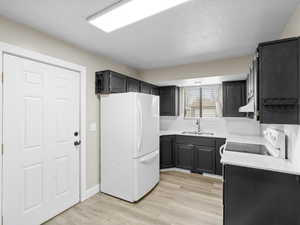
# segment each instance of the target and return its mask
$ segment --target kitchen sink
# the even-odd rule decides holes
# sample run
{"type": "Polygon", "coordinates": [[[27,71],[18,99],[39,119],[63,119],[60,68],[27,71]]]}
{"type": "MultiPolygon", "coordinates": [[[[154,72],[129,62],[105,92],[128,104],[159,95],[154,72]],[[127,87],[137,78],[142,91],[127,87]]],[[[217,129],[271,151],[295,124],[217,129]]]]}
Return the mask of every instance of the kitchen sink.
{"type": "Polygon", "coordinates": [[[204,132],[190,131],[185,131],[181,133],[184,134],[188,134],[192,135],[207,136],[205,135],[210,136],[214,135],[214,133],[208,132],[204,132]]]}

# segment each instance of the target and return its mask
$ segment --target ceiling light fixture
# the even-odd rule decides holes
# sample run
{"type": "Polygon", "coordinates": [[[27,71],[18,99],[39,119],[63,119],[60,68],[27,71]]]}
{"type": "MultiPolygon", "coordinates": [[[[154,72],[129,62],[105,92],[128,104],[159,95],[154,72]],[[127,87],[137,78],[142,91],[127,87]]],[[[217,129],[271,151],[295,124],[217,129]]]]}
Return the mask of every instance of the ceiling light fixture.
{"type": "Polygon", "coordinates": [[[112,5],[98,13],[88,18],[88,22],[100,29],[106,32],[111,32],[113,31],[131,24],[169,9],[184,3],[191,0],[122,0],[112,5]]]}

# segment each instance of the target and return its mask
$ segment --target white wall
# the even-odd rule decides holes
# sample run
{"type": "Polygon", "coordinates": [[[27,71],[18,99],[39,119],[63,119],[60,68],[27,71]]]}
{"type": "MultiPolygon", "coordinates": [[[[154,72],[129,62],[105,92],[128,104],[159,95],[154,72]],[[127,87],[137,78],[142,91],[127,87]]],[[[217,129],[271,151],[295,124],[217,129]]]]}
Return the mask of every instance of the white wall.
{"type": "MultiPolygon", "coordinates": [[[[207,132],[211,132],[215,134],[220,136],[225,137],[229,135],[260,135],[260,126],[259,122],[251,119],[245,118],[234,118],[200,118],[200,126],[201,130],[207,132]]],[[[177,117],[166,117],[164,116],[160,117],[160,129],[163,131],[169,130],[174,131],[194,131],[198,128],[195,123],[195,120],[191,119],[184,119],[184,105],[182,104],[184,101],[184,96],[182,88],[180,91],[180,115],[177,117]]]]}
{"type": "Polygon", "coordinates": [[[213,76],[232,75],[238,75],[246,73],[249,69],[249,65],[251,61],[251,56],[241,56],[243,57],[230,58],[219,60],[204,62],[189,64],[166,68],[141,71],[140,76],[145,80],[150,82],[154,82],[176,80],[194,78],[213,76]]]}
{"type": "Polygon", "coordinates": [[[97,131],[95,132],[89,131],[87,127],[87,153],[87,188],[90,188],[99,183],[99,125],[99,101],[94,93],[94,76],[95,71],[110,69],[129,75],[136,76],[136,71],[126,66],[115,63],[104,57],[94,55],[73,46],[63,41],[54,38],[31,28],[27,26],[15,23],[0,16],[0,41],[15,45],[26,49],[35,51],[44,54],[55,57],[87,67],[87,110],[86,108],[87,116],[87,126],[91,123],[97,123],[97,131]]]}
{"type": "Polygon", "coordinates": [[[293,15],[291,17],[288,24],[286,26],[284,30],[281,35],[281,38],[286,38],[300,36],[300,4],[299,6],[295,11],[293,15]]]}
{"type": "MultiPolygon", "coordinates": [[[[245,74],[249,69],[249,65],[251,61],[251,56],[241,56],[243,57],[230,58],[219,60],[189,64],[166,68],[159,69],[145,70],[140,72],[140,75],[144,80],[155,83],[155,82],[168,81],[212,76],[235,75],[245,74]]],[[[217,119],[201,119],[201,128],[202,130],[216,133],[225,134],[260,135],[260,130],[259,123],[249,119],[242,118],[219,118],[217,119]]],[[[174,130],[178,131],[187,130],[194,130],[195,126],[194,121],[184,119],[182,115],[184,110],[181,110],[181,117],[161,117],[161,130],[174,130]]],[[[181,95],[181,102],[183,102],[183,98],[181,95]]]]}
{"type": "MultiPolygon", "coordinates": [[[[200,127],[202,131],[207,132],[211,132],[218,136],[227,137],[228,135],[232,136],[233,135],[237,135],[241,136],[245,135],[250,136],[260,136],[260,126],[259,122],[246,118],[200,118],[200,127]]],[[[179,117],[160,117],[160,129],[163,131],[197,131],[197,125],[195,124],[195,120],[188,119],[184,119],[182,115],[179,117]]]]}

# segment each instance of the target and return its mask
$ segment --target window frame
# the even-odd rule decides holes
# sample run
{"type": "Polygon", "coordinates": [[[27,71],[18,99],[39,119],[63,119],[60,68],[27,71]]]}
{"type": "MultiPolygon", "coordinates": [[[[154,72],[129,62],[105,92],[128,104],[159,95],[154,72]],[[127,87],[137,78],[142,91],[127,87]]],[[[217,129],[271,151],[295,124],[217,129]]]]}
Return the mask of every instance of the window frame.
{"type": "MultiPolygon", "coordinates": [[[[182,101],[180,102],[184,103],[182,105],[182,113],[183,119],[188,120],[194,120],[199,118],[202,119],[218,119],[223,117],[223,114],[219,115],[221,116],[208,117],[210,116],[203,117],[203,106],[202,108],[203,100],[203,88],[205,87],[214,86],[218,88],[220,88],[220,90],[219,90],[221,93],[222,94],[222,85],[218,84],[212,84],[210,85],[204,85],[190,86],[186,86],[182,87],[182,101]],[[186,90],[184,90],[189,88],[199,88],[200,92],[200,107],[199,112],[200,110],[200,116],[198,117],[186,117],[186,111],[185,113],[186,105],[186,90]]],[[[222,95],[221,97],[222,100],[222,95]]],[[[223,101],[222,104],[223,106],[223,101]]]]}

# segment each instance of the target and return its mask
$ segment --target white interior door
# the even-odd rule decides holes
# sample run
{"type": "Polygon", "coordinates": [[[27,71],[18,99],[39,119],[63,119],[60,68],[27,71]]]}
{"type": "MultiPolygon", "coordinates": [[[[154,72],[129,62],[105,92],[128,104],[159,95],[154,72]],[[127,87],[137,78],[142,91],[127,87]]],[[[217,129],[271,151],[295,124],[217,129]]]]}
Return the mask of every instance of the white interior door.
{"type": "Polygon", "coordinates": [[[23,58],[5,54],[3,59],[3,66],[5,77],[3,88],[3,141],[4,145],[3,166],[3,225],[37,225],[79,202],[79,148],[74,146],[74,141],[80,138],[74,136],[74,132],[79,131],[79,73],[23,58]]]}

